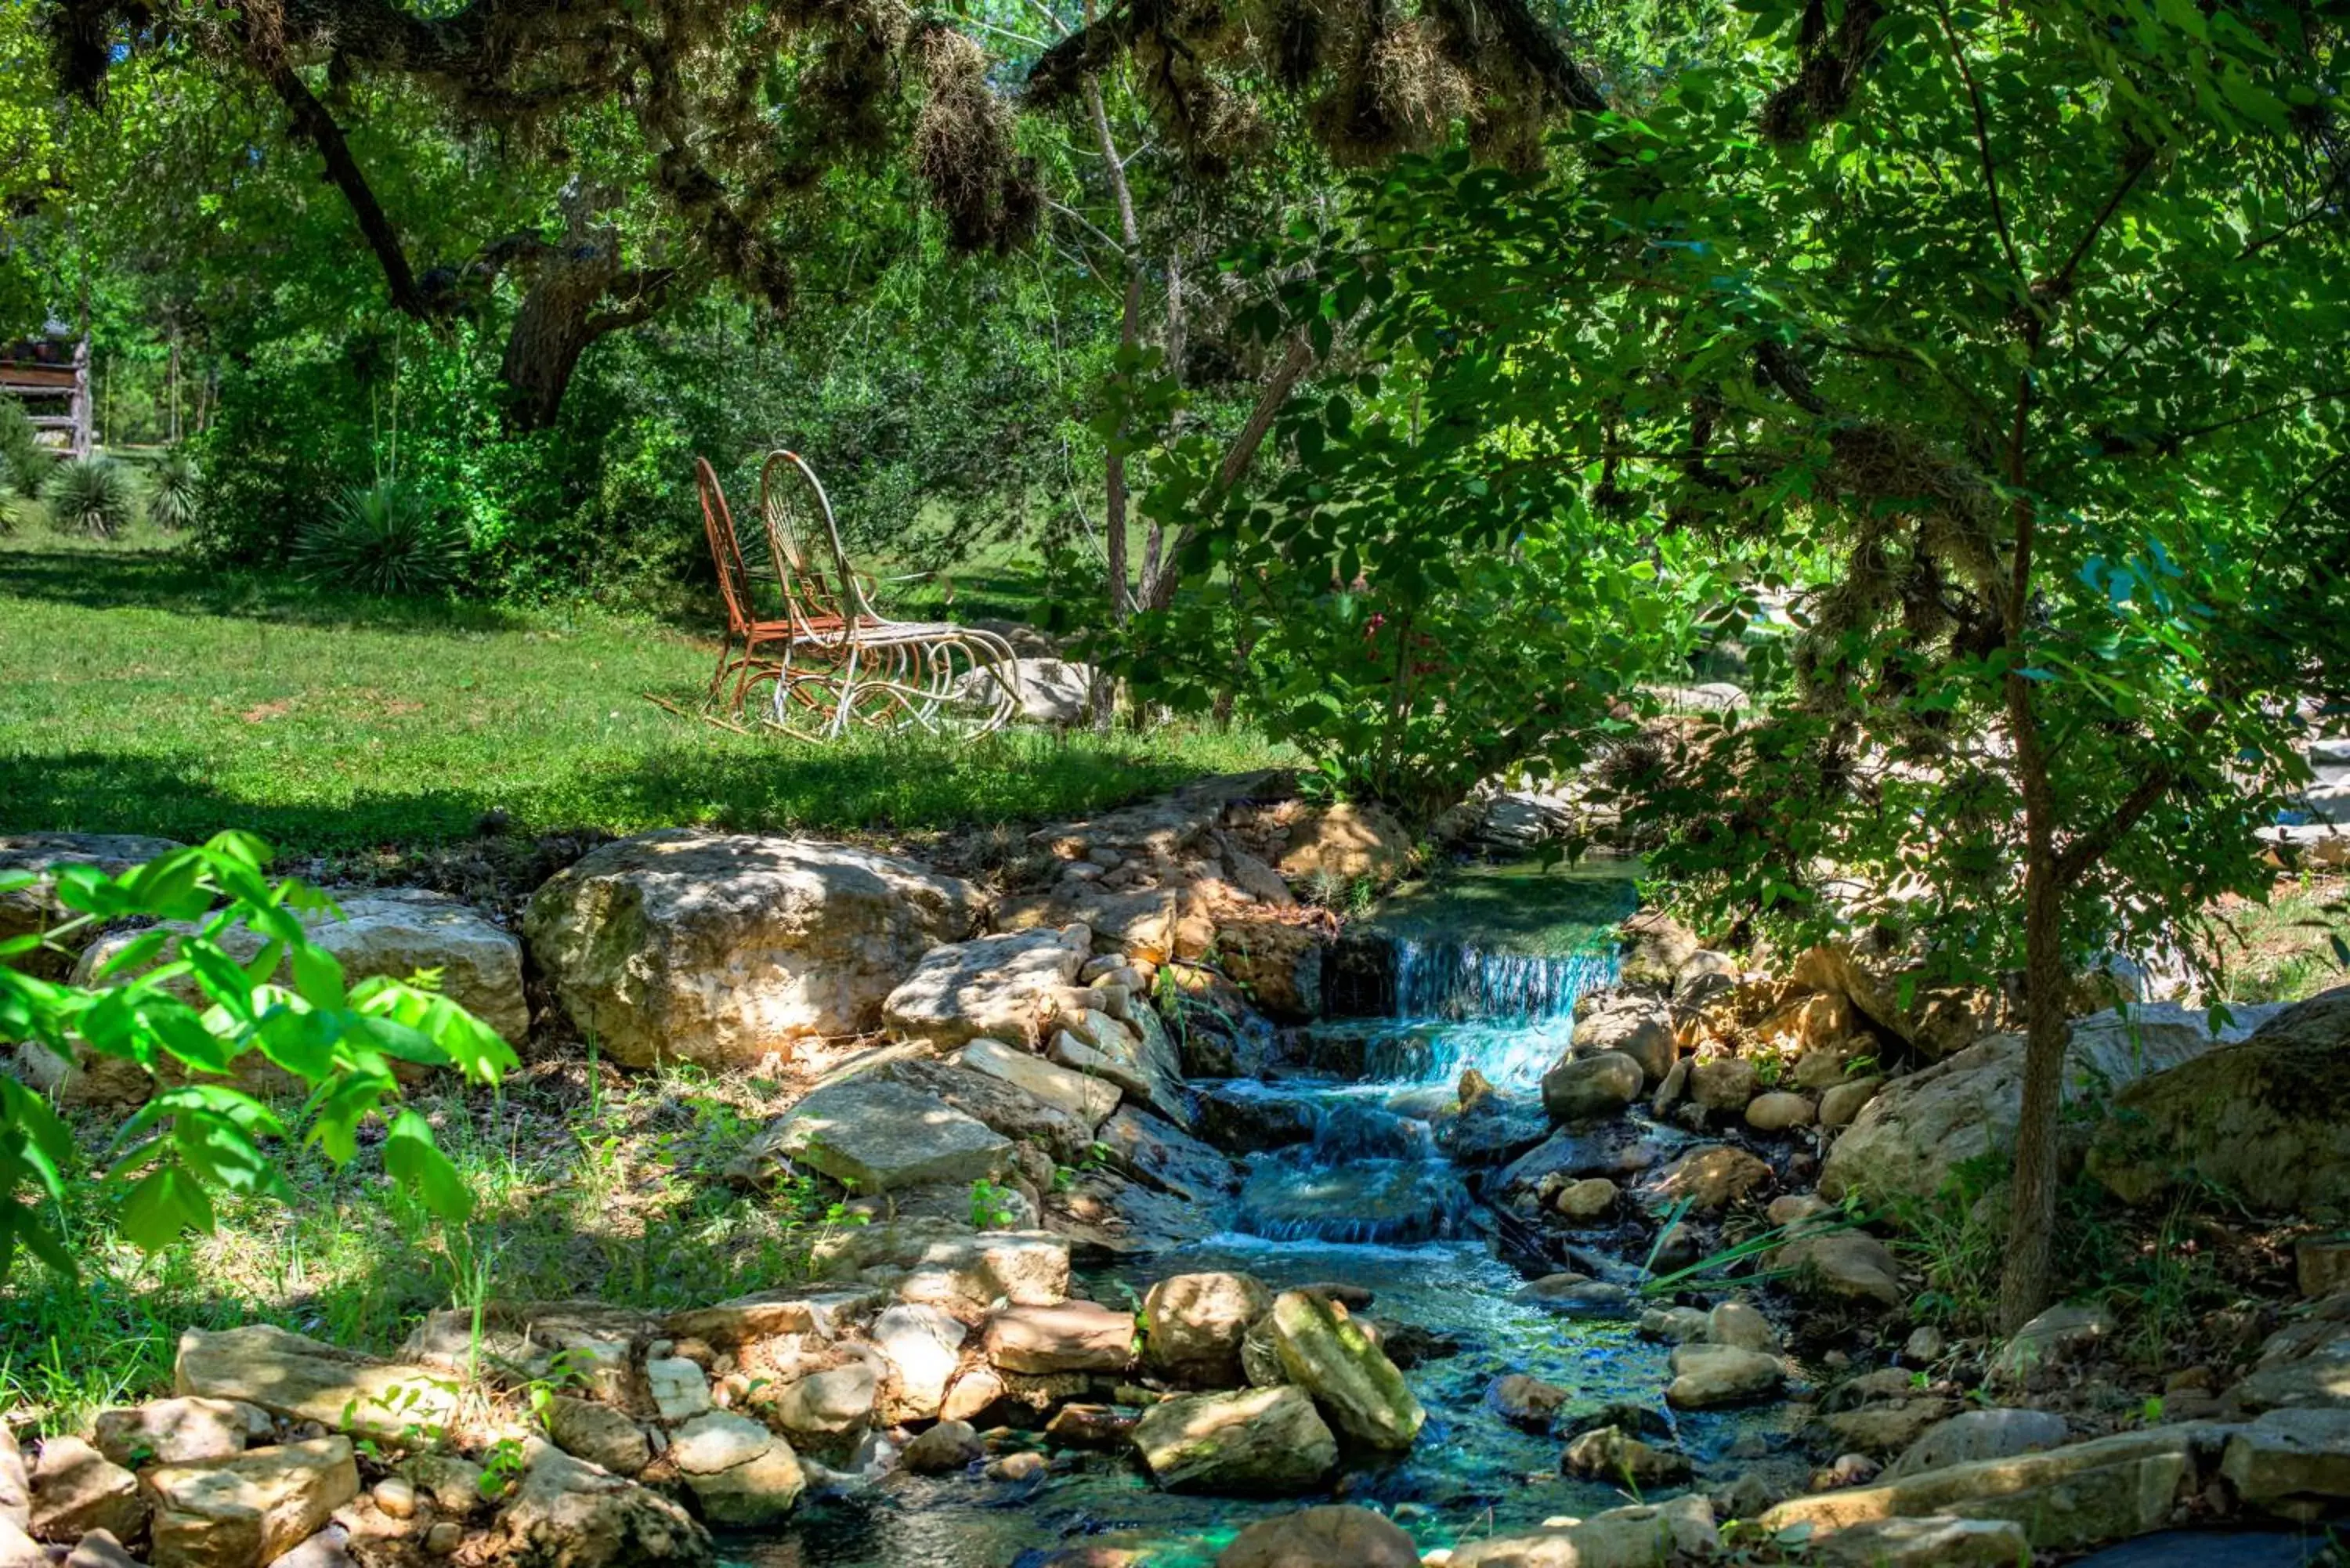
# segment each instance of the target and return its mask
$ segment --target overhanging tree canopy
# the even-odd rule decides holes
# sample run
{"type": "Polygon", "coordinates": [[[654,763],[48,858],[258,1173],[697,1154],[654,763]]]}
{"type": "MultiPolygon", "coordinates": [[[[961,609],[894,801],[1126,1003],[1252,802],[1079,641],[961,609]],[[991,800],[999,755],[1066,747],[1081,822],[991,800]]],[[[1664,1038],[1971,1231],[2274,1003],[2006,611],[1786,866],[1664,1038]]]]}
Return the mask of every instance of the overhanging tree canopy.
{"type": "MultiPolygon", "coordinates": [[[[125,66],[158,58],[267,92],[341,196],[397,309],[426,321],[455,314],[500,275],[526,280],[503,366],[523,426],[549,422],[585,348],[712,281],[727,281],[778,312],[788,309],[808,236],[802,218],[831,171],[906,154],[959,249],[1003,251],[1026,239],[1041,211],[1034,170],[1018,149],[1012,99],[974,36],[1008,36],[918,14],[896,0],[765,4],[744,0],[482,0],[440,11],[383,0],[260,0],[231,9],[189,0],[39,0],[59,88],[94,104],[125,66]],[[419,244],[436,215],[400,211],[359,145],[371,95],[423,103],[452,130],[489,141],[554,189],[530,223],[438,252],[419,244]]],[[[1044,52],[1025,101],[1040,112],[1073,103],[1076,82],[1130,57],[1144,99],[1195,171],[1221,171],[1271,134],[1256,98],[1276,90],[1308,103],[1305,122],[1323,143],[1356,158],[1443,140],[1461,117],[1495,152],[1528,158],[1543,121],[1599,99],[1562,42],[1517,0],[1433,4],[1417,16],[1383,5],[1288,3],[1252,11],[1120,5],[1044,52]]]]}

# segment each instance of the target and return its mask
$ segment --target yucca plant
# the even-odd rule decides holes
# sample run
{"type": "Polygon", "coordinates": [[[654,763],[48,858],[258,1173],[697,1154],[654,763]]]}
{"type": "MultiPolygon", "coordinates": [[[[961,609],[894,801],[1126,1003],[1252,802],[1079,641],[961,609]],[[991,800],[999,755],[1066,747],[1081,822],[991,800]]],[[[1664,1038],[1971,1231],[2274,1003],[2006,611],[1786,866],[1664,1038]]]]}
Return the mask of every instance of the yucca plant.
{"type": "Polygon", "coordinates": [[[130,525],[137,507],[130,474],[116,460],[101,455],[67,460],[54,466],[42,493],[55,527],[100,537],[114,537],[130,525]]]}
{"type": "Polygon", "coordinates": [[[463,572],[469,542],[463,527],[436,514],[414,489],[389,477],[369,485],[350,487],[303,532],[296,545],[296,558],[307,576],[381,595],[432,593],[452,587],[463,572]]]}
{"type": "Polygon", "coordinates": [[[54,454],[42,444],[32,421],[20,403],[12,398],[0,397],[0,485],[26,499],[38,496],[56,462],[54,454]]]}
{"type": "Polygon", "coordinates": [[[176,448],[167,451],[149,472],[149,512],[156,524],[173,531],[185,530],[196,521],[200,472],[193,459],[176,448]]]}

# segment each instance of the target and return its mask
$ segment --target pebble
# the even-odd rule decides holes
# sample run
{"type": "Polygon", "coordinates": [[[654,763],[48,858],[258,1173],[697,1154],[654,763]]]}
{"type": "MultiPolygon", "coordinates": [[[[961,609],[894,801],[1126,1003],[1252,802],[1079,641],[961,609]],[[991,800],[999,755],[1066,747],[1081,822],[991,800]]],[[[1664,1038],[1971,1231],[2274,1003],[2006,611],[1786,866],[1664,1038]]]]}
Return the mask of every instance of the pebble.
{"type": "Polygon", "coordinates": [[[396,1520],[409,1520],[416,1511],[418,1498],[416,1489],[409,1480],[398,1476],[390,1476],[377,1482],[370,1491],[375,1506],[386,1515],[396,1520]]]}
{"type": "Polygon", "coordinates": [[[1920,1324],[1910,1333],[1903,1346],[1902,1358],[1907,1365],[1922,1366],[1940,1359],[1947,1348],[1945,1337],[1939,1329],[1930,1324],[1920,1324]]]}
{"type": "Polygon", "coordinates": [[[464,1535],[463,1527],[453,1521],[443,1521],[435,1523],[426,1532],[424,1546],[427,1552],[435,1556],[448,1556],[453,1554],[463,1542],[464,1535]]]}
{"type": "Polygon", "coordinates": [[[1803,1096],[1784,1091],[1773,1091],[1757,1096],[1745,1107],[1745,1120],[1750,1127],[1763,1132],[1780,1132],[1811,1125],[1816,1117],[1813,1103],[1803,1096]]]}

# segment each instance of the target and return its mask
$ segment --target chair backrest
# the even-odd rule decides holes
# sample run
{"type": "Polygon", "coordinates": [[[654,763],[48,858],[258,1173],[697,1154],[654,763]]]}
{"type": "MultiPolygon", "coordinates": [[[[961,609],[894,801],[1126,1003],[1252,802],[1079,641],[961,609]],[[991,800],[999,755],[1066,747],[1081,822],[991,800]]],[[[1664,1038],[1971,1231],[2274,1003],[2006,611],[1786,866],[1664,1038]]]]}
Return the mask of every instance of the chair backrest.
{"type": "Polygon", "coordinates": [[[705,458],[695,458],[696,481],[704,516],[706,535],[719,583],[731,632],[744,635],[754,623],[754,605],[751,595],[751,583],[729,505],[716,474],[705,458]]]}
{"type": "Polygon", "coordinates": [[[761,472],[762,513],[778,577],[783,584],[787,613],[805,630],[819,631],[851,627],[860,620],[877,619],[850,566],[828,498],[809,464],[795,452],[779,449],[770,453],[761,472]],[[812,542],[829,552],[830,581],[821,568],[811,566],[801,536],[803,529],[814,533],[821,523],[821,537],[812,542]]]}

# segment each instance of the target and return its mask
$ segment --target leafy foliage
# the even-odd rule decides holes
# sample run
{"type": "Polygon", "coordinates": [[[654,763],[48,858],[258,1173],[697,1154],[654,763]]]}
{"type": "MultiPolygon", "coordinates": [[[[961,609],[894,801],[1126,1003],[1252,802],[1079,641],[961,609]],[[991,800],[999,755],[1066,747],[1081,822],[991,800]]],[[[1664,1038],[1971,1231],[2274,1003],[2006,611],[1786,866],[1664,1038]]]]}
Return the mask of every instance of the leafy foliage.
{"type": "Polygon", "coordinates": [[[464,530],[438,513],[417,488],[397,478],[385,477],[371,485],[348,489],[299,536],[295,554],[297,563],[310,578],[343,583],[364,592],[390,596],[438,593],[458,580],[464,566],[467,540],[464,530]]]}
{"type": "Polygon", "coordinates": [[[130,474],[120,462],[101,453],[86,457],[67,459],[56,464],[44,485],[43,498],[55,526],[99,537],[114,537],[130,526],[136,514],[137,501],[130,474]]]}
{"type": "MultiPolygon", "coordinates": [[[[89,988],[45,981],[0,961],[0,1041],[28,1043],[68,1058],[78,1048],[135,1064],[161,1080],[155,1095],[120,1128],[99,1179],[116,1199],[121,1233],[150,1251],[214,1225],[214,1193],[286,1195],[289,1189],[268,1145],[296,1137],[339,1165],[354,1158],[366,1124],[388,1124],[387,1171],[444,1220],[463,1221],[472,1199],[421,1116],[401,1108],[394,1064],[455,1068],[473,1083],[495,1083],[517,1060],[498,1035],[442,995],[380,977],[348,985],[337,959],[315,942],[304,918],[332,915],[331,902],[297,881],[266,882],[267,846],[230,832],[111,877],[84,866],[59,869],[51,896],[71,917],[50,931],[0,941],[0,961],[13,960],[98,922],[143,916],[188,925],[153,927],[108,958],[89,988]],[[293,1119],[234,1085],[240,1069],[262,1063],[294,1076],[312,1092],[293,1119]],[[221,944],[233,924],[265,939],[251,961],[239,963],[221,944]]],[[[76,1272],[75,1259],[48,1211],[62,1201],[76,1157],[73,1137],[38,1096],[14,1079],[0,1079],[0,1272],[21,1246],[63,1274],[76,1272]]],[[[0,873],[0,893],[32,889],[33,873],[0,873]]]]}

